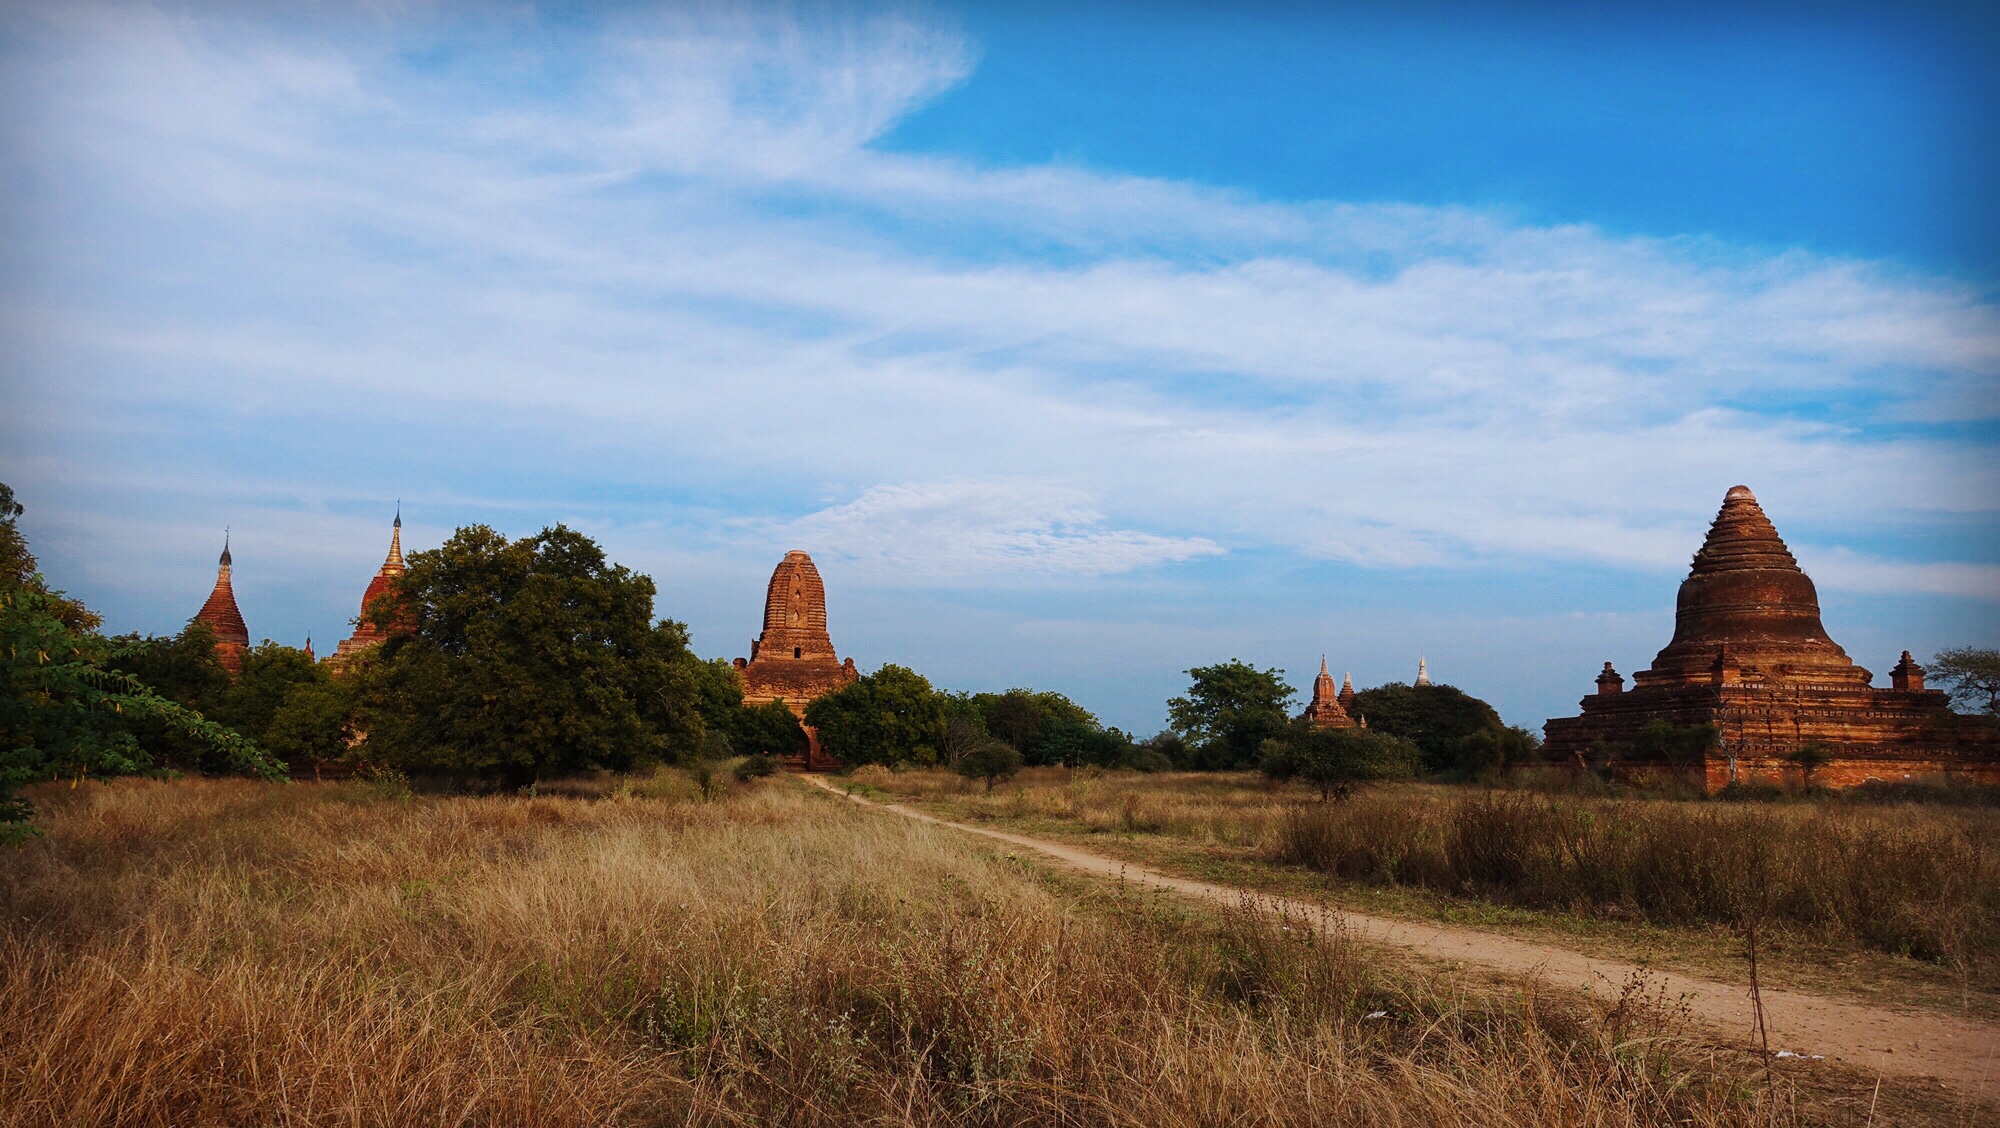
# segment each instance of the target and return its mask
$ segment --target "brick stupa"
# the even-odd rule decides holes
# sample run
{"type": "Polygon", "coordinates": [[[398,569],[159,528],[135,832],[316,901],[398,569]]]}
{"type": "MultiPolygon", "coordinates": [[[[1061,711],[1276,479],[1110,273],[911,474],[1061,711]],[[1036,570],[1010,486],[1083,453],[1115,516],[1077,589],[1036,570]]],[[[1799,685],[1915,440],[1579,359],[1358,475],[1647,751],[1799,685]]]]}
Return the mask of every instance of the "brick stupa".
{"type": "Polygon", "coordinates": [[[1356,722],[1345,705],[1354,698],[1350,677],[1342,691],[1336,691],[1324,655],[1321,670],[1315,680],[1312,697],[1301,716],[1316,728],[1345,728],[1356,727],[1356,722]]]}
{"type": "Polygon", "coordinates": [[[327,658],[328,670],[337,676],[355,658],[385,641],[398,629],[404,629],[408,624],[397,622],[386,626],[375,621],[370,612],[407,570],[400,546],[400,514],[398,510],[392,525],[391,543],[386,558],[365,589],[355,630],[348,638],[339,642],[334,653],[327,658]]]}
{"type": "Polygon", "coordinates": [[[233,594],[232,573],[232,556],[226,536],[225,545],[219,557],[217,578],[211,593],[193,620],[207,625],[214,634],[217,659],[232,677],[240,674],[243,655],[249,644],[248,631],[233,594]]]}
{"type": "MultiPolygon", "coordinates": [[[[762,634],[752,643],[750,659],[736,659],[747,707],[781,701],[802,720],[808,704],[819,696],[856,681],[859,675],[851,658],[843,661],[837,656],[828,633],[824,584],[809,554],[795,550],[787,553],[775,570],[768,586],[762,634]]],[[[820,748],[816,734],[808,727],[809,747],[805,756],[792,758],[791,767],[801,770],[832,770],[838,764],[820,748]]]]}
{"type": "MultiPolygon", "coordinates": [[[[1580,766],[1599,761],[1656,719],[1680,726],[1715,725],[1719,739],[1695,769],[1710,793],[1733,782],[1802,783],[1805,771],[1792,757],[1807,745],[1820,745],[1826,761],[1811,771],[1811,784],[1832,787],[1945,776],[2000,783],[2000,727],[1951,712],[1947,693],[1923,688],[1923,671],[1905,651],[1887,689],[1872,687],[1870,671],[1856,665],[1824,630],[1815,589],[1747,487],[1730,489],[1679,593],[1674,637],[1628,691],[1609,661],[1596,679],[1596,693],[1582,700],[1583,715],[1547,721],[1545,752],[1552,759],[1580,766]]],[[[1613,758],[1612,770],[1625,775],[1673,770],[1668,765],[1613,758]]]]}

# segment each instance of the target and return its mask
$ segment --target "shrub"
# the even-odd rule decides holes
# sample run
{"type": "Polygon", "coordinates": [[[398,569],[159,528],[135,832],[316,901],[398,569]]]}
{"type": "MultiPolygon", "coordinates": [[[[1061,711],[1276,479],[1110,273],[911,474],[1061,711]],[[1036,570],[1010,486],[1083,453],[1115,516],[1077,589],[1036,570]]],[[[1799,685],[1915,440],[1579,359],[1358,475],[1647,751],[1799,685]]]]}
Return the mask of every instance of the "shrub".
{"type": "Polygon", "coordinates": [[[992,741],[976,748],[962,757],[954,769],[967,779],[984,779],[987,791],[991,791],[996,780],[1011,778],[1023,767],[1023,756],[1010,745],[999,741],[992,741]]]}
{"type": "Polygon", "coordinates": [[[743,758],[737,762],[733,769],[733,774],[738,781],[746,782],[753,779],[771,776],[780,769],[775,757],[760,755],[751,755],[743,758]]]}

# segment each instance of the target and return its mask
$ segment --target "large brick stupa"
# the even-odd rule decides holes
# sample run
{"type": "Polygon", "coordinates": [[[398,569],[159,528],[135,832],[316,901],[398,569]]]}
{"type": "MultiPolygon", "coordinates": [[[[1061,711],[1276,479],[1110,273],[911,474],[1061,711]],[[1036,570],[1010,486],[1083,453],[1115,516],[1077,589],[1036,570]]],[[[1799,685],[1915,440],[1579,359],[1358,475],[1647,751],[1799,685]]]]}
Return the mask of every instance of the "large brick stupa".
{"type": "MultiPolygon", "coordinates": [[[[824,584],[809,554],[796,550],[788,552],[774,571],[768,587],[762,635],[752,642],[750,659],[736,659],[747,707],[782,701],[802,720],[807,705],[819,696],[856,681],[859,676],[852,658],[842,661],[835,652],[828,630],[824,584]]],[[[819,746],[816,734],[808,727],[809,747],[806,756],[794,758],[793,768],[828,771],[838,765],[819,746]]]]}
{"type": "Polygon", "coordinates": [[[214,634],[217,659],[232,677],[240,674],[243,656],[250,642],[247,627],[234,597],[232,580],[233,560],[226,536],[224,547],[219,557],[217,578],[211,593],[192,620],[206,624],[214,634]]]}
{"type": "MultiPolygon", "coordinates": [[[[1887,689],[1873,688],[1869,671],[1856,665],[1823,628],[1816,591],[1747,487],[1731,487],[1678,595],[1675,635],[1628,691],[1609,661],[1596,679],[1597,693],[1582,700],[1582,715],[1547,721],[1545,751],[1552,760],[1580,765],[1600,761],[1657,719],[1679,726],[1714,725],[1718,741],[1692,769],[1711,793],[1733,782],[1800,782],[1807,770],[1794,756],[1807,745],[1818,746],[1824,762],[1812,767],[1810,783],[1834,787],[1942,776],[2000,783],[2000,727],[1950,711],[1947,693],[1923,688],[1923,670],[1904,652],[1887,689]]],[[[1611,767],[1621,774],[1675,769],[1611,755],[1611,767]]]]}

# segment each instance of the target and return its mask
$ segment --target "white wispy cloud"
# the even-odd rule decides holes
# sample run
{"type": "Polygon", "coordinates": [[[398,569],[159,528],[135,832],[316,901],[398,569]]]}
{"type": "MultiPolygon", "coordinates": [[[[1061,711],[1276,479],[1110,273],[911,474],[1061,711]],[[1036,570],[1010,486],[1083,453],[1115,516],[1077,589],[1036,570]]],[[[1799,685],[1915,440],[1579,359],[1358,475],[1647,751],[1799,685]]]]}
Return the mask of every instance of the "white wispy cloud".
{"type": "MultiPolygon", "coordinates": [[[[281,413],[321,420],[348,464],[404,456],[364,420],[394,410],[433,420],[422,440],[440,463],[498,459],[484,433],[513,429],[505,464],[530,481],[588,475],[754,494],[750,526],[909,579],[1113,574],[1253,547],[1380,567],[1517,558],[1670,569],[1691,551],[1724,487],[1753,484],[1783,527],[1854,528],[1855,514],[1995,517],[2000,459],[1961,429],[2000,416],[2000,311],[1970,286],[1888,265],[1525,223],[1474,209],[1268,201],[1229,189],[1070,167],[1003,167],[884,151],[876,143],[896,122],[974,74],[976,51],[958,34],[909,19],[689,9],[560,34],[506,19],[486,55],[435,68],[412,65],[438,25],[386,17],[305,28],[204,8],[75,6],[0,15],[15,113],[0,125],[14,196],[2,331],[48,366],[22,375],[23,452],[139,414],[281,413]]],[[[1927,590],[1992,597],[1991,563],[1923,561],[1927,590]]],[[[1840,584],[1903,591],[1911,570],[1828,558],[1840,584]]],[[[255,471],[309,497],[327,487],[324,471],[275,461],[255,471]]]]}
{"type": "Polygon", "coordinates": [[[1100,576],[1221,553],[1221,548],[1207,538],[1162,536],[1126,529],[1108,528],[1084,492],[1042,482],[1006,479],[1001,481],[949,481],[873,487],[851,502],[820,510],[778,527],[778,534],[854,563],[856,571],[882,579],[940,583],[989,583],[1009,575],[1100,576]]]}

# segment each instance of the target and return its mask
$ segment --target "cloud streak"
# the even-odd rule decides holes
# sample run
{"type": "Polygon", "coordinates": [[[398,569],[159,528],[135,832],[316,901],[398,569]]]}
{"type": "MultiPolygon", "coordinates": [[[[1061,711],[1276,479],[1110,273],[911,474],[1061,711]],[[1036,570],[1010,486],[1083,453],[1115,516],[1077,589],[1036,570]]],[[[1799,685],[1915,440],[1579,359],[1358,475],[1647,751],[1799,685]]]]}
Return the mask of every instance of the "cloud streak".
{"type": "Polygon", "coordinates": [[[895,123],[976,76],[976,50],[959,34],[908,19],[693,11],[567,28],[499,18],[472,49],[448,16],[293,24],[207,8],[5,8],[0,35],[13,114],[0,127],[10,191],[0,336],[34,366],[14,376],[21,410],[7,437],[30,474],[79,446],[109,452],[108,472],[142,483],[177,440],[285,425],[320,452],[317,465],[264,452],[247,476],[314,504],[372,489],[377,466],[425,476],[437,497],[506,490],[555,497],[675,488],[676,517],[695,542],[734,552],[752,535],[828,552],[867,576],[929,586],[1128,574],[1245,552],[1384,569],[1502,563],[1670,573],[1681,565],[1727,485],[1749,481],[1795,541],[1821,544],[1831,586],[1994,598],[1995,458],[2000,311],[1971,286],[1887,264],[1523,222],[1479,209],[1268,200],[1240,190],[1064,166],[996,167],[888,148],[895,123]],[[1966,529],[1942,559],[1894,560],[1899,534],[1927,523],[1966,529]]]}

